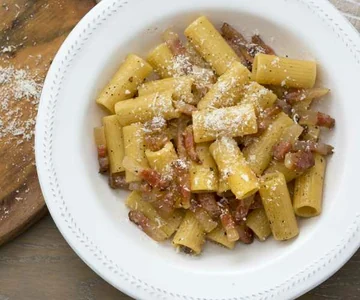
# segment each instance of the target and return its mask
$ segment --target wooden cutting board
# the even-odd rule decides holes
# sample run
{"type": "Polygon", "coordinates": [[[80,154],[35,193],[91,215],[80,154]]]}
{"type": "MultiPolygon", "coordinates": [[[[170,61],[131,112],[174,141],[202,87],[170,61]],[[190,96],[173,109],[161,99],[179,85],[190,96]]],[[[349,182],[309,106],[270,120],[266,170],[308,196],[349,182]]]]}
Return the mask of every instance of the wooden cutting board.
{"type": "Polygon", "coordinates": [[[78,22],[95,4],[95,0],[0,0],[0,245],[17,236],[47,213],[46,205],[41,193],[36,170],[34,152],[34,129],[37,106],[43,81],[54,56],[61,44],[69,33],[78,22]]]}

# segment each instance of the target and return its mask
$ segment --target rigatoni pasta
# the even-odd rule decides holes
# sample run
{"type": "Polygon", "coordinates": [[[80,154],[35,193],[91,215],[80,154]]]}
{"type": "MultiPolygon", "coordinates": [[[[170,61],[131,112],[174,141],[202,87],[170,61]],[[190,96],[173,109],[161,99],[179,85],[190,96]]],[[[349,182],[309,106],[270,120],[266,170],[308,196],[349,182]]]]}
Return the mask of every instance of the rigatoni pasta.
{"type": "Polygon", "coordinates": [[[206,17],[202,16],[196,20],[186,28],[185,35],[189,41],[201,55],[212,67],[218,75],[224,74],[231,66],[234,61],[241,61],[234,51],[227,43],[216,29],[206,17]]]}
{"type": "Polygon", "coordinates": [[[326,158],[316,153],[315,158],[315,164],[312,168],[295,180],[294,195],[293,204],[296,215],[303,217],[312,217],[316,216],[320,214],[322,210],[322,204],[323,188],[325,172],[326,164],[326,158]]]}
{"type": "Polygon", "coordinates": [[[104,129],[109,157],[110,169],[111,174],[119,173],[124,172],[124,167],[123,169],[122,161],[124,157],[124,145],[123,134],[122,129],[119,123],[116,114],[111,116],[107,116],[103,118],[104,129]]]}
{"type": "Polygon", "coordinates": [[[185,29],[186,43],[173,30],[167,30],[162,36],[164,42],[151,50],[146,59],[130,54],[96,101],[112,114],[103,118],[103,124],[94,128],[94,136],[100,173],[109,175],[109,186],[114,189],[126,189],[132,191],[125,202],[129,210],[129,220],[155,241],[160,242],[171,239],[174,246],[182,252],[198,255],[202,252],[207,240],[233,250],[237,243],[251,244],[255,237],[261,241],[272,238],[279,241],[295,238],[301,231],[296,218],[316,216],[321,213],[326,160],[334,148],[321,142],[321,131],[334,128],[335,121],[330,115],[310,109],[313,102],[329,93],[329,89],[315,86],[317,63],[281,57],[256,34],[248,42],[241,33],[227,23],[222,24],[221,35],[207,17],[201,16],[185,29]],[[149,76],[153,69],[158,76],[149,76]]]}
{"type": "Polygon", "coordinates": [[[226,136],[236,137],[256,133],[258,129],[257,130],[256,114],[253,105],[240,105],[213,110],[202,110],[194,112],[192,116],[193,122],[194,138],[196,143],[212,141],[216,140],[217,137],[226,136]]]}
{"type": "Polygon", "coordinates": [[[179,101],[183,101],[190,104],[196,104],[194,97],[192,93],[192,87],[194,83],[194,79],[189,76],[183,76],[179,77],[175,77],[152,81],[147,82],[139,86],[138,91],[139,96],[144,96],[146,95],[169,90],[174,90],[173,96],[175,100],[179,101]]]}
{"type": "Polygon", "coordinates": [[[255,56],[253,67],[253,79],[260,84],[270,84],[290,87],[299,88],[312,88],[315,84],[317,72],[316,61],[311,61],[297,60],[259,53],[255,56]]]}
{"type": "Polygon", "coordinates": [[[276,240],[288,240],[298,235],[299,231],[291,200],[284,176],[282,173],[272,173],[264,175],[260,188],[260,192],[266,215],[269,220],[270,227],[273,235],[276,240]]]}
{"type": "Polygon", "coordinates": [[[196,145],[196,151],[202,163],[192,161],[190,168],[191,192],[195,193],[208,192],[217,192],[219,185],[219,176],[217,166],[209,150],[210,143],[202,143],[196,145]]]}
{"type": "Polygon", "coordinates": [[[100,94],[96,101],[97,103],[101,105],[105,108],[112,113],[114,113],[114,105],[119,101],[132,98],[135,94],[138,87],[152,71],[152,67],[143,59],[133,54],[127,55],[127,57],[111,80],[108,84],[103,90],[100,94]]]}
{"type": "MultiPolygon", "coordinates": [[[[143,167],[146,168],[148,167],[148,162],[145,156],[144,133],[143,125],[140,123],[134,123],[123,128],[124,150],[125,155],[134,159],[143,167]]],[[[138,182],[142,179],[137,175],[135,175],[127,171],[126,172],[126,182],[138,182]]]]}
{"type": "Polygon", "coordinates": [[[152,119],[156,116],[160,116],[166,119],[171,119],[175,118],[180,115],[176,111],[173,105],[173,90],[168,90],[166,91],[158,92],[140,97],[119,102],[115,106],[115,111],[118,117],[119,123],[123,126],[129,125],[133,123],[140,122],[144,122],[148,121],[152,119]]]}
{"type": "Polygon", "coordinates": [[[210,151],[220,169],[226,174],[230,189],[233,193],[237,199],[241,199],[246,198],[250,196],[258,191],[259,187],[258,181],[255,174],[248,165],[248,164],[236,143],[232,138],[222,137],[213,143],[210,147],[210,151]]]}
{"type": "Polygon", "coordinates": [[[241,96],[241,92],[243,89],[245,84],[251,80],[251,74],[246,67],[239,62],[234,62],[230,68],[222,75],[218,79],[218,80],[212,87],[206,95],[201,99],[197,105],[198,109],[214,108],[218,108],[232,106],[236,105],[238,103],[241,96]]]}

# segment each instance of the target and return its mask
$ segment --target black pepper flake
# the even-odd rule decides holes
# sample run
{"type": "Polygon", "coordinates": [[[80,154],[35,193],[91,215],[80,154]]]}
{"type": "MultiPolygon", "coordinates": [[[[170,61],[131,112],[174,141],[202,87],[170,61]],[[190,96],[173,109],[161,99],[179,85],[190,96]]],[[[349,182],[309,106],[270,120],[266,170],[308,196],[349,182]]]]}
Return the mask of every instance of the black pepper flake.
{"type": "Polygon", "coordinates": [[[132,75],[128,80],[130,80],[128,81],[132,83],[134,79],[132,75]]]}

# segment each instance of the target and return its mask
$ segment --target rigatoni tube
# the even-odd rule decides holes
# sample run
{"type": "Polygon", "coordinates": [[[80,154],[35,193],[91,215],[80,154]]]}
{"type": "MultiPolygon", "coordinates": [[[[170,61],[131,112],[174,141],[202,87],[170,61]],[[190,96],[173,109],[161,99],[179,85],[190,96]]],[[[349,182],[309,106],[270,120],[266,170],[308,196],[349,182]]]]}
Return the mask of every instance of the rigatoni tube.
{"type": "Polygon", "coordinates": [[[244,86],[241,94],[241,98],[239,102],[241,104],[253,104],[255,108],[257,114],[266,109],[272,107],[276,100],[277,100],[277,96],[270,90],[261,85],[256,82],[250,82],[250,83],[244,86]]]}
{"type": "Polygon", "coordinates": [[[151,81],[145,83],[139,86],[138,90],[139,96],[143,96],[157,92],[160,92],[172,89],[174,90],[173,98],[178,101],[180,100],[190,104],[195,104],[194,97],[192,93],[192,86],[194,82],[194,79],[188,76],[182,76],[180,77],[168,78],[159,80],[151,81]]]}
{"type": "Polygon", "coordinates": [[[172,173],[172,163],[179,158],[178,157],[178,156],[172,143],[173,142],[167,142],[163,148],[157,151],[152,151],[148,149],[145,150],[145,154],[149,164],[151,168],[155,169],[158,172],[164,176],[170,176],[172,173]]]}
{"type": "MultiPolygon", "coordinates": [[[[149,168],[147,160],[145,156],[144,135],[144,131],[142,123],[135,123],[130,125],[123,128],[124,147],[125,155],[132,158],[144,168],[149,168]]],[[[142,181],[140,177],[130,172],[126,171],[125,176],[126,174],[126,182],[137,182],[142,181]]]]}
{"type": "Polygon", "coordinates": [[[176,77],[177,76],[183,75],[185,74],[178,70],[175,64],[175,59],[172,53],[165,43],[162,43],[150,52],[146,58],[149,64],[153,67],[155,72],[162,78],[176,77]]]}
{"type": "Polygon", "coordinates": [[[111,174],[119,173],[124,171],[122,163],[124,156],[124,147],[123,134],[122,129],[119,123],[116,114],[111,116],[107,116],[103,118],[103,123],[107,146],[110,165],[110,170],[111,174]]]}
{"type": "Polygon", "coordinates": [[[293,120],[283,113],[280,113],[279,115],[265,131],[261,136],[248,146],[243,149],[244,155],[253,171],[258,175],[261,175],[268,166],[272,158],[272,150],[274,146],[280,139],[284,130],[288,127],[294,124],[293,120]]]}
{"type": "Polygon", "coordinates": [[[312,88],[315,84],[317,73],[316,61],[310,61],[298,60],[274,56],[260,53],[256,55],[253,65],[253,80],[261,84],[268,84],[298,88],[312,88]]]}
{"type": "Polygon", "coordinates": [[[324,180],[326,165],[326,158],[318,154],[315,154],[315,164],[312,168],[295,180],[293,204],[296,215],[303,217],[312,217],[316,216],[320,214],[322,210],[322,199],[324,180]]]}
{"type": "Polygon", "coordinates": [[[260,241],[265,241],[271,234],[271,229],[269,223],[269,221],[266,215],[264,208],[260,208],[253,210],[251,213],[250,212],[246,218],[246,224],[255,234],[260,241]]]}
{"type": "Polygon", "coordinates": [[[192,116],[193,122],[193,129],[195,142],[198,143],[212,141],[221,136],[227,136],[236,137],[256,133],[258,129],[257,126],[257,119],[253,105],[246,104],[248,105],[242,105],[212,110],[202,110],[194,112],[192,116]]]}
{"type": "Polygon", "coordinates": [[[235,246],[235,242],[233,241],[229,241],[226,234],[225,230],[222,225],[217,225],[219,226],[205,236],[207,239],[225,247],[229,249],[233,249],[235,246]]]}
{"type": "Polygon", "coordinates": [[[222,137],[215,141],[210,147],[210,151],[216,163],[221,171],[226,173],[231,191],[233,192],[237,199],[242,199],[250,196],[258,191],[259,187],[258,179],[255,174],[248,165],[235,140],[227,137],[222,137]]]}
{"type": "Polygon", "coordinates": [[[144,122],[148,121],[152,119],[156,116],[160,116],[167,120],[175,118],[179,116],[174,107],[172,101],[173,90],[166,91],[155,93],[132,99],[126,100],[119,102],[115,105],[115,110],[119,120],[120,126],[126,126],[138,122],[144,122]]]}
{"type": "Polygon", "coordinates": [[[261,180],[260,194],[265,211],[270,224],[270,227],[274,237],[277,240],[288,240],[298,235],[299,231],[290,196],[284,176],[282,173],[271,173],[263,176],[261,180]]]}
{"type": "Polygon", "coordinates": [[[205,241],[205,234],[204,230],[191,211],[187,211],[187,212],[176,233],[173,239],[173,246],[182,248],[186,252],[191,252],[195,254],[201,254],[202,247],[205,241]]]}
{"type": "Polygon", "coordinates": [[[198,109],[215,108],[227,107],[236,105],[238,103],[241,96],[241,92],[245,84],[251,80],[251,74],[246,67],[239,62],[234,62],[230,68],[222,75],[219,77],[217,82],[213,85],[209,91],[200,101],[197,105],[198,109]]]}
{"type": "Polygon", "coordinates": [[[234,51],[227,43],[221,35],[212,24],[205,16],[201,16],[192,23],[185,29],[185,35],[189,41],[201,55],[212,67],[218,75],[224,74],[234,61],[241,61],[234,51]]]}
{"type": "Polygon", "coordinates": [[[191,192],[195,193],[208,192],[216,192],[218,189],[218,170],[215,162],[209,150],[210,143],[202,143],[196,145],[196,151],[202,163],[201,164],[191,161],[190,170],[191,192]]]}
{"type": "Polygon", "coordinates": [[[137,90],[137,88],[152,71],[152,67],[143,59],[133,54],[129,54],[126,59],[121,65],[119,69],[108,84],[102,91],[98,97],[96,102],[104,107],[113,114],[114,112],[114,105],[119,101],[132,98],[135,94],[137,90]]]}

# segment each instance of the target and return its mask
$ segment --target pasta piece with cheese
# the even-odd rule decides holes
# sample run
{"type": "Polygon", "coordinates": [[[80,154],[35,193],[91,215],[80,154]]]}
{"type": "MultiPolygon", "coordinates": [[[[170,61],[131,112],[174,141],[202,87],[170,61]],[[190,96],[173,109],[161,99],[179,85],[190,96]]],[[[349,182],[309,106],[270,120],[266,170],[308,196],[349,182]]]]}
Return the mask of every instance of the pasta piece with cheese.
{"type": "MultiPolygon", "coordinates": [[[[142,123],[135,123],[130,125],[123,128],[124,147],[125,155],[134,159],[140,166],[144,168],[149,168],[147,160],[145,156],[144,135],[144,131],[142,123]]],[[[141,178],[138,176],[127,171],[125,171],[126,178],[126,182],[140,182],[141,178]]]]}
{"type": "Polygon", "coordinates": [[[126,206],[131,210],[136,210],[141,212],[148,218],[153,222],[158,225],[159,228],[164,231],[168,238],[173,235],[173,234],[178,228],[183,218],[183,214],[180,210],[176,210],[172,216],[167,219],[162,218],[151,204],[142,200],[141,193],[134,191],[131,192],[126,201],[126,206]]]}
{"type": "Polygon", "coordinates": [[[237,199],[243,199],[252,195],[258,191],[259,185],[257,178],[255,174],[248,165],[235,140],[227,137],[221,137],[210,146],[210,151],[220,170],[225,171],[228,177],[228,181],[231,191],[233,192],[237,199]]]}
{"type": "Polygon", "coordinates": [[[181,76],[183,77],[165,78],[167,79],[158,80],[147,82],[141,85],[138,89],[139,96],[144,96],[146,95],[169,90],[174,90],[173,98],[178,101],[183,101],[189,104],[197,104],[192,93],[192,86],[194,82],[194,79],[188,76],[181,76]]]}
{"type": "Polygon", "coordinates": [[[216,192],[218,189],[218,170],[215,162],[209,150],[209,144],[207,143],[196,144],[196,151],[202,163],[201,164],[191,161],[190,170],[191,192],[195,193],[208,192],[216,192]]]}
{"type": "Polygon", "coordinates": [[[262,111],[273,106],[273,105],[277,99],[277,96],[270,90],[264,87],[256,82],[250,82],[250,83],[244,86],[242,92],[241,98],[239,102],[241,104],[253,104],[255,108],[257,115],[262,111]]]}
{"type": "Polygon", "coordinates": [[[110,165],[110,170],[111,174],[119,173],[126,171],[123,167],[122,163],[124,156],[124,145],[123,134],[122,129],[119,123],[116,114],[111,116],[107,116],[103,118],[103,123],[107,146],[110,165]]]}
{"type": "Polygon", "coordinates": [[[251,74],[246,67],[239,62],[234,62],[230,68],[222,75],[218,79],[218,80],[212,87],[209,91],[200,101],[197,105],[198,109],[217,108],[233,106],[237,104],[241,96],[241,92],[245,84],[251,80],[251,74]]]}
{"type": "Polygon", "coordinates": [[[172,53],[165,43],[162,43],[154,49],[148,54],[147,59],[148,63],[153,67],[155,72],[162,78],[177,77],[185,74],[178,69],[178,68],[175,64],[175,59],[172,53]]]}
{"type": "Polygon", "coordinates": [[[272,156],[272,150],[274,146],[280,139],[284,130],[294,124],[292,119],[285,114],[281,112],[279,115],[265,131],[261,136],[248,146],[243,149],[244,155],[253,171],[258,175],[261,175],[268,166],[271,160],[272,156]]]}
{"type": "Polygon", "coordinates": [[[121,65],[119,69],[108,84],[102,91],[96,101],[96,102],[104,107],[113,114],[114,112],[114,105],[118,102],[122,100],[130,99],[136,94],[137,88],[145,79],[152,71],[152,67],[143,59],[133,54],[129,54],[126,59],[121,65]]]}
{"type": "Polygon", "coordinates": [[[293,200],[293,204],[296,215],[303,217],[312,217],[317,216],[321,213],[322,209],[322,205],[323,189],[325,172],[326,164],[326,158],[318,154],[315,154],[315,164],[312,168],[295,180],[294,196],[293,200]]]}
{"type": "Polygon", "coordinates": [[[184,218],[179,227],[173,239],[173,245],[176,247],[180,247],[184,252],[197,254],[197,255],[201,253],[202,247],[205,241],[205,234],[204,230],[191,211],[187,211],[184,218]]]}
{"type": "Polygon", "coordinates": [[[239,57],[238,57],[234,51],[227,43],[221,35],[206,17],[202,16],[189,25],[185,30],[185,35],[189,41],[201,55],[212,67],[218,75],[224,74],[231,66],[235,61],[240,61],[239,57]]]}
{"type": "Polygon", "coordinates": [[[270,227],[273,235],[276,240],[288,240],[298,235],[299,231],[291,200],[284,176],[282,173],[271,173],[263,176],[260,188],[260,194],[267,217],[270,223],[270,227]]]}
{"type": "Polygon", "coordinates": [[[236,137],[256,133],[258,129],[257,126],[257,119],[253,105],[246,104],[213,110],[212,111],[206,110],[197,111],[192,114],[194,137],[196,143],[212,141],[221,136],[227,136],[236,137]]]}
{"type": "Polygon", "coordinates": [[[266,215],[264,208],[258,208],[249,213],[246,218],[246,224],[255,234],[257,238],[261,241],[265,241],[271,234],[271,229],[269,223],[269,221],[266,215]]]}
{"type": "Polygon", "coordinates": [[[223,246],[229,249],[234,249],[235,245],[235,242],[233,241],[229,241],[229,239],[227,237],[225,230],[222,225],[220,225],[212,231],[206,235],[206,238],[211,241],[223,246]]]}
{"type": "Polygon", "coordinates": [[[228,180],[228,175],[226,174],[226,170],[220,170],[219,168],[219,181],[218,194],[221,195],[230,190],[230,188],[228,180]]]}
{"type": "Polygon", "coordinates": [[[168,142],[169,143],[166,143],[164,147],[158,151],[152,151],[148,149],[145,150],[145,154],[149,164],[151,168],[155,169],[158,172],[164,176],[171,176],[172,172],[171,167],[172,163],[178,159],[178,156],[172,143],[168,142]]]}
{"type": "Polygon", "coordinates": [[[129,125],[133,123],[142,122],[142,123],[148,121],[152,119],[156,116],[160,116],[167,120],[175,118],[179,116],[179,113],[175,109],[172,100],[173,90],[169,90],[167,91],[159,92],[155,93],[132,99],[126,100],[119,102],[115,105],[115,110],[118,117],[119,122],[121,126],[125,126],[129,125]]]}
{"type": "Polygon", "coordinates": [[[260,53],[256,55],[253,65],[253,80],[261,84],[268,84],[284,86],[296,88],[312,88],[315,84],[317,73],[317,66],[315,61],[308,61],[285,58],[260,53]]]}

